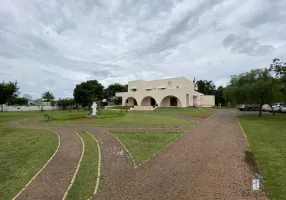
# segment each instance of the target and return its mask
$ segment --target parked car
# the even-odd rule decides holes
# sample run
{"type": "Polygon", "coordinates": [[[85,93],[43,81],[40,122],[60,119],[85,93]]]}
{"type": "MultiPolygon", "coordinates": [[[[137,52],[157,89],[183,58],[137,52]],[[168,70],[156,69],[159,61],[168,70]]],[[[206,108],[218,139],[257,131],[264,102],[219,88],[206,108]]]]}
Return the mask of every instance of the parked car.
{"type": "Polygon", "coordinates": [[[280,111],[283,113],[286,113],[286,104],[284,104],[284,106],[283,104],[280,111]]]}
{"type": "Polygon", "coordinates": [[[262,111],[267,112],[271,111],[271,108],[269,104],[265,104],[263,105],[262,106],[262,111]]]}
{"type": "Polygon", "coordinates": [[[242,104],[238,105],[235,107],[241,111],[256,111],[254,110],[258,111],[260,109],[260,105],[258,104],[242,104]]]}
{"type": "Polygon", "coordinates": [[[273,103],[272,106],[274,112],[281,112],[281,109],[283,105],[286,105],[286,103],[280,103],[282,102],[278,103],[273,103]]]}

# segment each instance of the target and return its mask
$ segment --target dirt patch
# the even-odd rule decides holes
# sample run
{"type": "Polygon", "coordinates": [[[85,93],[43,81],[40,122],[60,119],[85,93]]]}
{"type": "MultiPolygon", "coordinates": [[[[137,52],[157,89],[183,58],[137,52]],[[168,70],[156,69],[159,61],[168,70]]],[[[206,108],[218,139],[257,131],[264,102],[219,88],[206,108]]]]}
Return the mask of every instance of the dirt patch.
{"type": "Polygon", "coordinates": [[[209,117],[209,115],[205,115],[201,116],[190,116],[194,118],[205,119],[209,117]]]}
{"type": "Polygon", "coordinates": [[[249,151],[245,151],[245,161],[250,169],[253,173],[257,173],[258,175],[258,170],[257,166],[255,162],[253,153],[249,151]]]}

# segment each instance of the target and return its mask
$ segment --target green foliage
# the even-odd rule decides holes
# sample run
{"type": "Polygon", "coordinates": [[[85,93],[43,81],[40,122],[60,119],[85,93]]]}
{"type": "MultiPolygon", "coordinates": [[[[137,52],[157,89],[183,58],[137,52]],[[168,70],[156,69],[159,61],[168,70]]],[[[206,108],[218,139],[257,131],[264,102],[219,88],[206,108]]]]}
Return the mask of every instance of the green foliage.
{"type": "Polygon", "coordinates": [[[55,106],[57,102],[55,101],[51,101],[50,104],[53,108],[55,106]]]}
{"type": "Polygon", "coordinates": [[[23,97],[14,97],[13,95],[13,97],[9,99],[8,104],[9,105],[17,105],[21,106],[29,104],[28,103],[28,99],[23,97]]]}
{"type": "Polygon", "coordinates": [[[215,104],[217,105],[222,104],[220,105],[225,105],[226,101],[223,95],[224,89],[224,87],[223,86],[219,86],[217,89],[217,90],[214,91],[215,100],[215,104]]]}
{"type": "Polygon", "coordinates": [[[197,91],[206,95],[213,95],[215,91],[216,88],[213,82],[214,81],[200,80],[196,82],[197,87],[198,87],[197,91]]]}
{"type": "Polygon", "coordinates": [[[83,107],[89,106],[89,108],[92,104],[92,102],[95,102],[103,99],[104,95],[104,87],[96,80],[89,80],[89,81],[78,84],[76,86],[73,93],[75,102],[79,104],[83,107]]]}
{"type": "MultiPolygon", "coordinates": [[[[265,103],[271,104],[274,101],[278,101],[283,99],[283,94],[279,90],[279,82],[276,78],[272,76],[269,69],[254,69],[249,72],[242,73],[242,74],[232,76],[229,84],[226,88],[224,93],[224,97],[231,100],[235,103],[258,103],[261,105],[265,103]]],[[[260,113],[261,116],[261,110],[260,113]]]]}
{"type": "Polygon", "coordinates": [[[45,99],[46,102],[50,102],[54,100],[55,99],[53,94],[51,92],[47,91],[48,92],[44,92],[42,95],[42,99],[45,99]]]}
{"type": "Polygon", "coordinates": [[[71,109],[74,104],[74,99],[70,98],[65,98],[67,99],[61,99],[57,101],[57,105],[62,107],[63,109],[64,111],[68,105],[70,108],[71,109]]]}
{"type": "MultiPolygon", "coordinates": [[[[4,82],[0,83],[0,102],[1,106],[2,104],[6,104],[10,99],[18,96],[18,92],[19,88],[17,85],[17,82],[6,82],[2,81],[4,82]]],[[[2,107],[2,113],[3,111],[3,106],[2,107]]]]}
{"type": "Polygon", "coordinates": [[[111,109],[129,109],[133,107],[134,106],[112,106],[111,109]]]}
{"type": "Polygon", "coordinates": [[[286,94],[286,63],[277,58],[275,58],[274,60],[273,58],[273,62],[274,63],[270,64],[270,68],[269,69],[273,72],[275,73],[277,79],[279,79],[281,83],[280,90],[282,93],[286,94]]]}
{"type": "Polygon", "coordinates": [[[104,98],[108,100],[114,100],[116,99],[115,94],[118,92],[126,92],[128,91],[127,86],[128,85],[124,85],[117,83],[115,83],[110,85],[105,89],[104,90],[104,98]]]}

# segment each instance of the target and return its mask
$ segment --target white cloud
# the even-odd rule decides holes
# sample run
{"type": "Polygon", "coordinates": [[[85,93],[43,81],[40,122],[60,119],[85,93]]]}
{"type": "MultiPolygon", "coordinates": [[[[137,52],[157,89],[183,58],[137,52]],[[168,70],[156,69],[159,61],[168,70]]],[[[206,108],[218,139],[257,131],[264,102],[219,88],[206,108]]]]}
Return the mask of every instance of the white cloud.
{"type": "Polygon", "coordinates": [[[90,79],[96,79],[106,86],[111,83],[116,82],[126,83],[130,80],[141,79],[155,79],[176,76],[184,76],[190,79],[211,79],[218,85],[226,85],[230,75],[254,68],[265,67],[275,57],[284,58],[286,47],[286,5],[285,0],[278,0],[274,2],[270,0],[206,0],[196,1],[182,0],[150,1],[123,0],[103,1],[84,0],[80,1],[72,0],[57,1],[31,0],[1,0],[0,15],[0,79],[7,80],[18,80],[22,93],[33,94],[34,98],[39,96],[46,90],[50,90],[58,97],[71,96],[76,83],[90,79]]]}

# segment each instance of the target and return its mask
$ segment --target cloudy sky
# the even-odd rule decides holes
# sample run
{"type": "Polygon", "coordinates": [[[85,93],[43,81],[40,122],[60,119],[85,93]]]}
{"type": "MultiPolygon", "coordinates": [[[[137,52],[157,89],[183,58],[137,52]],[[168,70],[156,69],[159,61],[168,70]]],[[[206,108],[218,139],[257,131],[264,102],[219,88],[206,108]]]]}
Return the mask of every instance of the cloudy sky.
{"type": "Polygon", "coordinates": [[[71,97],[75,84],[92,79],[97,79],[105,86],[114,82],[126,83],[130,80],[142,79],[149,80],[169,77],[184,76],[190,79],[205,79],[212,80],[218,85],[227,83],[230,75],[236,74],[252,68],[265,67],[276,57],[286,59],[286,0],[158,0],[0,0],[0,81],[17,80],[22,94],[30,94],[35,98],[39,97],[43,92],[48,90],[54,93],[56,97],[71,97]]]}

